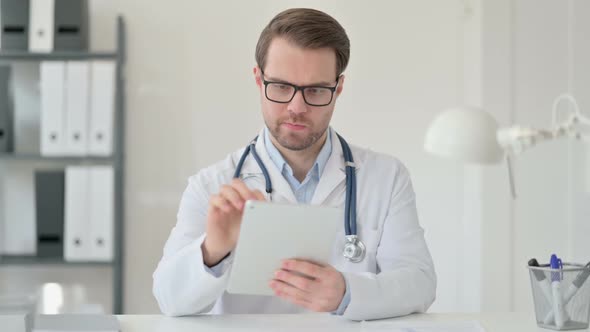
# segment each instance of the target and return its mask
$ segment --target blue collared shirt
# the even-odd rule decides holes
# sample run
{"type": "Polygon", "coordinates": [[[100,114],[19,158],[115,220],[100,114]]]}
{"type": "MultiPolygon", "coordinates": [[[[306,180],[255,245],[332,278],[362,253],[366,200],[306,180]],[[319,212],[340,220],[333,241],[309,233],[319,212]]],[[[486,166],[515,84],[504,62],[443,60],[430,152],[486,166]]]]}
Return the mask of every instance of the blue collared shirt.
{"type": "Polygon", "coordinates": [[[290,166],[284,159],[282,155],[270,140],[268,128],[264,128],[264,139],[265,147],[273,163],[288,182],[298,202],[308,204],[310,203],[321,176],[332,151],[332,145],[330,131],[328,128],[328,134],[325,142],[317,157],[316,161],[302,182],[296,179],[290,166]]]}
{"type": "MultiPolygon", "coordinates": [[[[274,164],[289,184],[296,198],[299,203],[309,204],[317,187],[321,176],[332,152],[331,128],[328,129],[328,134],[325,142],[317,157],[316,161],[302,182],[296,179],[292,169],[271,141],[269,135],[269,130],[265,127],[263,135],[264,143],[267,152],[274,164]]],[[[347,282],[344,296],[338,308],[333,314],[342,315],[346,309],[350,302],[351,296],[347,282]]],[[[221,263],[210,268],[205,267],[212,275],[219,277],[222,273],[221,263]]]]}

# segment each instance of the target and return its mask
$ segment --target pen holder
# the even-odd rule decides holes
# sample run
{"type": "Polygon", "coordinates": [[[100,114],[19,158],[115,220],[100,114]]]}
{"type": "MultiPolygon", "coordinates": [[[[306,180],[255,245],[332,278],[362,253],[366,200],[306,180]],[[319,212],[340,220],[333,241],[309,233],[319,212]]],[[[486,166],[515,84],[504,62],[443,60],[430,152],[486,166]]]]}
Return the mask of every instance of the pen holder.
{"type": "Polygon", "coordinates": [[[585,329],[589,327],[590,309],[590,281],[588,277],[590,274],[590,267],[577,264],[563,263],[563,267],[559,269],[552,269],[549,267],[542,267],[528,266],[530,276],[537,323],[539,327],[556,330],[570,330],[585,329]]]}

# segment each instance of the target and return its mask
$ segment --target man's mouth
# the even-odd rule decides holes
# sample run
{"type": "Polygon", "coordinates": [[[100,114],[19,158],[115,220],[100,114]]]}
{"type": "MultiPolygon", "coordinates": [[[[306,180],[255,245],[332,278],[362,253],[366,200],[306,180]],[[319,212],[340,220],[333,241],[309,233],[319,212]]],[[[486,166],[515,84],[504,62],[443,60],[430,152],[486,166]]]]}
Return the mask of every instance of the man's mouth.
{"type": "Polygon", "coordinates": [[[306,128],[306,126],[302,124],[293,123],[289,122],[286,122],[282,124],[284,126],[291,130],[302,130],[306,128]]]}

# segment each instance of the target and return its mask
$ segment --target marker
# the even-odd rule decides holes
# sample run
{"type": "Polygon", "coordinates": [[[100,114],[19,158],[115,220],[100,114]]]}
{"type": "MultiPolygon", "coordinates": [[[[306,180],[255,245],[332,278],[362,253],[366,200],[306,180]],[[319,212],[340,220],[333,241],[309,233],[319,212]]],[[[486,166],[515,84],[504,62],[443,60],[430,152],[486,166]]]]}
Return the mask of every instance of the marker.
{"type": "Polygon", "coordinates": [[[564,310],[563,299],[561,295],[561,274],[562,262],[554,253],[550,260],[550,265],[552,270],[551,275],[551,283],[553,303],[553,310],[555,318],[556,328],[562,328],[564,324],[564,318],[565,314],[564,310]],[[560,271],[553,271],[558,270],[560,271]]]}
{"type": "MultiPolygon", "coordinates": [[[[564,308],[568,304],[575,294],[581,287],[590,275],[590,262],[585,265],[583,271],[579,272],[575,279],[572,283],[568,288],[564,297],[563,302],[564,308]]],[[[552,324],[554,316],[552,311],[546,315],[544,320],[545,324],[552,324]]]]}

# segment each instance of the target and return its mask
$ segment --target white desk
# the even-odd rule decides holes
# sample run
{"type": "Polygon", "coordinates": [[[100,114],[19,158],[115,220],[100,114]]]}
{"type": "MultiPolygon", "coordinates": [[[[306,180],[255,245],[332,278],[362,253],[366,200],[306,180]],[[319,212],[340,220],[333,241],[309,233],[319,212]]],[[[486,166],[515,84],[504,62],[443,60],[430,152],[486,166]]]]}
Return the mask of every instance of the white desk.
{"type": "MultiPolygon", "coordinates": [[[[126,315],[118,316],[123,332],[185,332],[208,331],[222,331],[226,332],[237,331],[331,331],[339,332],[358,331],[370,331],[371,322],[363,322],[363,323],[348,321],[339,317],[321,314],[311,314],[309,315],[237,315],[199,316],[174,318],[155,315],[126,315]]],[[[446,323],[456,321],[477,321],[489,332],[507,332],[552,331],[537,327],[533,313],[484,313],[482,314],[429,314],[413,315],[392,319],[392,321],[415,321],[433,323],[446,323]]],[[[378,323],[383,321],[374,321],[378,323]]]]}

